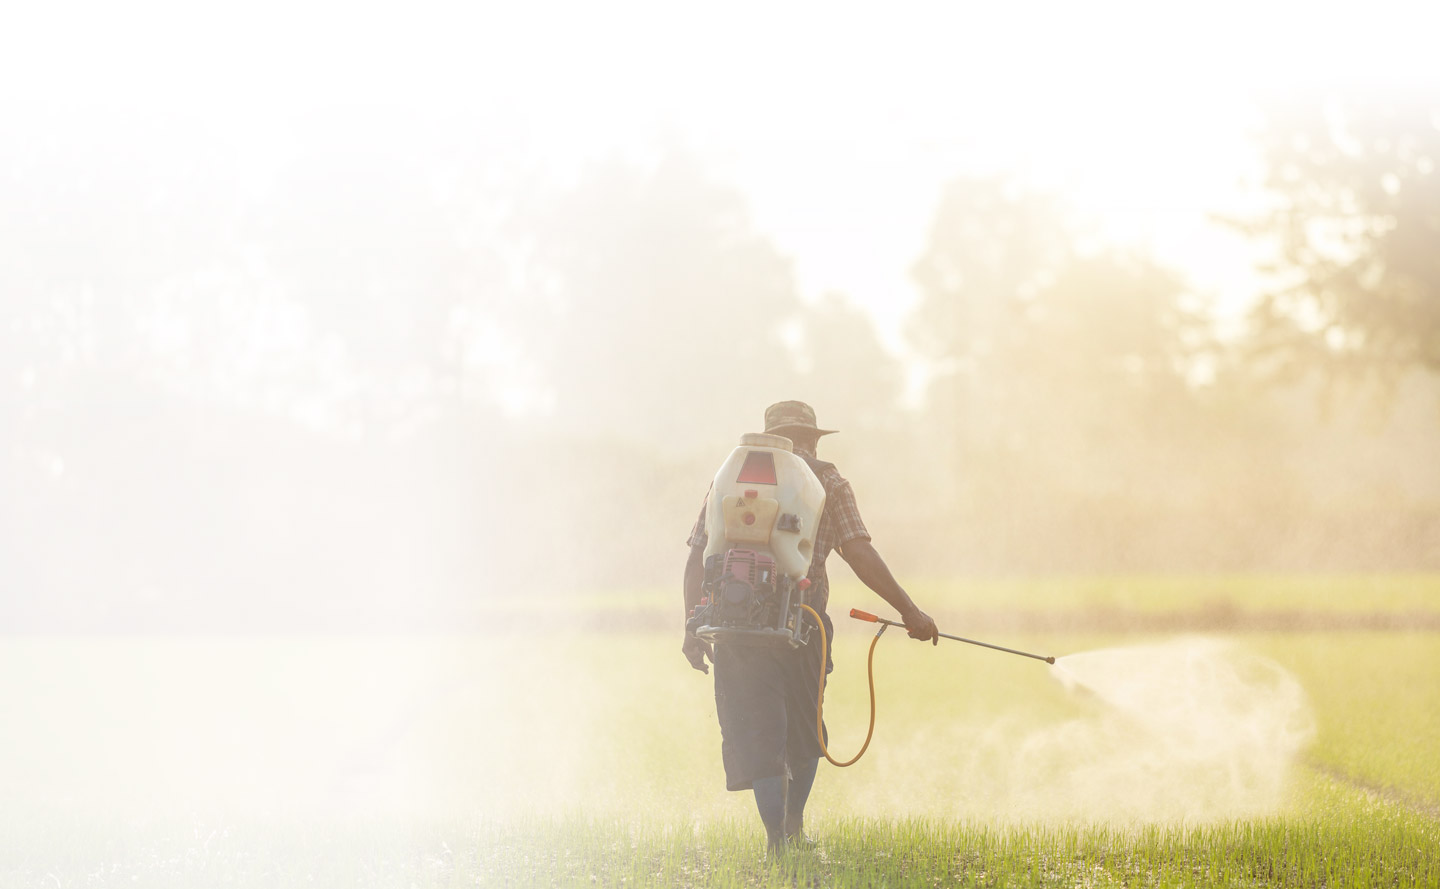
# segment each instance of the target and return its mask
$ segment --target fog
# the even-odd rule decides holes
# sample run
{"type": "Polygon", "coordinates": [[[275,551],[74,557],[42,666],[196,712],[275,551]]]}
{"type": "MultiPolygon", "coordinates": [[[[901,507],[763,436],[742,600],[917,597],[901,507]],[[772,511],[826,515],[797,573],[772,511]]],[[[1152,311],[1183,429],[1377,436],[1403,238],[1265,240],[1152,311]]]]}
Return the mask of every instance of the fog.
{"type": "Polygon", "coordinates": [[[999,783],[1006,793],[1025,787],[1032,799],[1008,807],[1045,813],[1052,818],[1144,821],[1224,819],[1273,813],[1281,806],[1296,756],[1314,737],[1314,722],[1298,679],[1276,663],[1210,639],[1180,639],[1157,644],[1090,651],[1057,660],[1057,678],[1070,689],[1085,689],[1102,703],[1086,718],[1075,719],[1034,733],[1020,741],[1010,773],[999,783]]]}
{"type": "Polygon", "coordinates": [[[279,156],[256,156],[214,134],[186,131],[187,142],[159,138],[144,120],[98,113],[92,131],[26,128],[3,142],[3,421],[5,623],[13,627],[111,629],[444,625],[486,596],[674,584],[684,558],[683,539],[714,469],[770,402],[801,397],[834,429],[822,452],[850,478],[881,550],[906,574],[1418,570],[1436,567],[1440,490],[1437,376],[1398,347],[1357,374],[1352,356],[1300,356],[1277,373],[1254,316],[1237,335],[1224,301],[1254,302],[1262,291],[1206,293],[1134,245],[1095,246],[1057,192],[962,171],[935,194],[928,232],[891,276],[911,288],[914,304],[889,331],[866,294],[802,293],[787,246],[753,219],[743,182],[726,181],[685,145],[658,146],[646,160],[605,153],[560,183],[506,169],[471,132],[414,130],[411,145],[372,144],[355,111],[324,109],[291,124],[279,156]]]}
{"type": "MultiPolygon", "coordinates": [[[[944,13],[908,6],[878,22],[826,8],[745,5],[706,17],[661,3],[437,11],[261,6],[231,16],[174,6],[23,12],[0,43],[0,619],[15,663],[53,665],[55,688],[14,682],[7,749],[28,771],[22,801],[60,807],[154,798],[164,807],[287,796],[297,812],[464,807],[486,786],[497,810],[521,798],[557,810],[576,802],[565,731],[592,727],[607,685],[446,649],[464,634],[534,634],[556,651],[555,630],[679,631],[684,542],[714,471],[772,401],[805,399],[832,430],[819,452],[850,479],[876,546],[903,584],[970,578],[1399,573],[1440,570],[1440,277],[1433,257],[1440,178],[1440,74],[1429,46],[1436,13],[1416,3],[1358,20],[1303,5],[1225,9],[1185,22],[1142,3],[944,13]],[[559,739],[539,748],[518,733],[482,730],[487,720],[536,721],[559,739]],[[153,683],[127,710],[106,712],[104,700],[153,683]],[[105,667],[108,647],[139,638],[148,646],[105,667]],[[494,776],[484,764],[518,760],[535,767],[494,776]]],[[[1241,784],[1212,800],[1215,817],[1269,809],[1305,729],[1303,693],[1274,674],[1261,690],[1283,703],[1227,764],[1241,784]]],[[[1068,770],[1060,749],[1101,748],[1129,725],[1111,716],[992,738],[1020,770],[1068,770]]],[[[1072,797],[1111,781],[1111,760],[1090,757],[1072,797]]],[[[994,788],[995,807],[1027,810],[1017,784],[994,788]]],[[[1116,798],[1117,812],[1147,817],[1146,801],[1116,798]]],[[[1219,648],[1185,649],[1212,667],[1219,648]]],[[[1207,710],[1182,726],[1220,726],[1207,710]]]]}

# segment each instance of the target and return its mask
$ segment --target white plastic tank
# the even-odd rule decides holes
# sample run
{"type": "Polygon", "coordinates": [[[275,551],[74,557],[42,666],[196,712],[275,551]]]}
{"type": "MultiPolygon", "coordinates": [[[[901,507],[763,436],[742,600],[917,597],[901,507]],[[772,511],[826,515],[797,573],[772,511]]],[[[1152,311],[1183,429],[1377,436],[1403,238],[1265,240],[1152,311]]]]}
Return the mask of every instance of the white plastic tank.
{"type": "Polygon", "coordinates": [[[780,573],[798,580],[809,572],[819,521],[825,502],[824,488],[807,463],[794,453],[790,439],[776,435],[748,432],[716,473],[707,508],[706,525],[708,536],[705,558],[735,548],[749,548],[771,553],[780,573]]]}

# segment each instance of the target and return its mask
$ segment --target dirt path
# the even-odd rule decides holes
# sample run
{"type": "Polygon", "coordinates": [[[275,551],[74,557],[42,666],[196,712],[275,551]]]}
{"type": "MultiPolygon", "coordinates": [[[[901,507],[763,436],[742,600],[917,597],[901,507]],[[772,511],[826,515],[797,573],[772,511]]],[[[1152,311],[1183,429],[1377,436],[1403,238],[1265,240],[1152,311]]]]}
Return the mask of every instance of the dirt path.
{"type": "Polygon", "coordinates": [[[1349,774],[1328,765],[1311,761],[1306,764],[1313,770],[1338,783],[1361,792],[1373,799],[1414,813],[1440,822],[1440,804],[1411,793],[1395,788],[1371,782],[1349,774]]]}

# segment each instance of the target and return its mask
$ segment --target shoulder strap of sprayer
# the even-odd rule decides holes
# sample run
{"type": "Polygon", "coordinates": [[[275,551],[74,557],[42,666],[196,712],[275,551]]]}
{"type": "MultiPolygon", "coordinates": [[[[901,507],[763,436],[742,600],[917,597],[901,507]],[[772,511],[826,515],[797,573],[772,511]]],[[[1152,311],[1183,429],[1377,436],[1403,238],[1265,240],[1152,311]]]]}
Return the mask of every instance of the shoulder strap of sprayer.
{"type": "MultiPolygon", "coordinates": [[[[830,487],[825,477],[825,470],[834,469],[834,464],[804,455],[798,455],[803,459],[821,483],[828,498],[831,492],[830,487]]],[[[812,595],[822,595],[828,599],[828,578],[823,561],[817,566],[812,565],[813,579],[819,586],[812,591],[812,595]]],[[[824,634],[833,636],[833,626],[830,622],[829,614],[824,614],[822,609],[821,620],[824,634]]],[[[833,663],[827,652],[825,672],[828,674],[833,668],[833,663]]],[[[813,617],[805,619],[813,623],[813,617]]]]}
{"type": "Polygon", "coordinates": [[[825,484],[823,474],[825,470],[834,468],[834,464],[803,455],[796,455],[801,457],[807,464],[818,479],[822,482],[822,486],[825,484]]]}

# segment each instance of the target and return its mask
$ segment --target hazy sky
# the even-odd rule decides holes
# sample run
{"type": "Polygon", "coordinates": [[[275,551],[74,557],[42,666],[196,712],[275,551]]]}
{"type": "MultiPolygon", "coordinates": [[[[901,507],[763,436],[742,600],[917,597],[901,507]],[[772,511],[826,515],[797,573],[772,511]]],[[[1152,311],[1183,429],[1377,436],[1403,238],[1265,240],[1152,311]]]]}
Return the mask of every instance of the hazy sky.
{"type": "MultiPolygon", "coordinates": [[[[688,362],[615,347],[601,336],[575,357],[547,351],[590,334],[580,321],[551,338],[544,307],[507,326],[508,286],[504,262],[486,263],[505,196],[538,179],[561,187],[589,160],[617,154],[646,158],[679,144],[748,197],[759,230],[793,258],[803,296],[839,289],[871,310],[894,348],[913,294],[908,275],[948,180],[999,173],[1056,193],[1094,226],[1097,243],[1142,245],[1233,306],[1250,289],[1250,246],[1207,220],[1253,203],[1258,153],[1251,136],[1261,101],[1322,86],[1440,89],[1440,5],[1285,3],[888,4],[854,12],[838,4],[615,2],[418,4],[256,2],[230,5],[138,2],[122,4],[29,3],[6,12],[0,33],[0,328],[22,345],[0,363],[0,389],[23,392],[24,434],[3,455],[48,519],[14,510],[12,546],[50,541],[27,565],[56,590],[92,590],[129,620],[125,604],[192,595],[203,612],[210,565],[233,587],[316,588],[317,615],[344,593],[327,560],[335,558],[374,589],[406,589],[414,564],[431,586],[484,569],[488,550],[471,547],[524,503],[537,526],[551,502],[512,492],[504,510],[475,509],[468,497],[488,467],[455,450],[413,458],[466,421],[490,429],[489,410],[468,410],[472,385],[508,413],[535,417],[557,464],[586,424],[629,454],[658,414],[623,388],[688,362]],[[466,349],[464,374],[449,374],[441,348],[466,349]],[[191,436],[175,472],[165,441],[191,436]]],[[[1257,504],[1351,495],[1365,505],[1435,487],[1408,479],[1434,450],[1430,425],[1364,450],[1339,433],[1305,448],[1307,465],[1292,476],[1269,472],[1287,434],[1311,433],[1302,418],[1262,426],[1253,462],[1217,446],[1209,490],[1256,489],[1257,504]]],[[[1050,443],[1032,465],[1087,498],[1169,477],[1163,447],[1128,466],[1150,439],[1097,437],[1082,453],[1050,443]]],[[[1108,389],[1097,389],[1053,419],[1043,398],[986,421],[1013,441],[1080,442],[1108,389]]],[[[999,492],[1011,476],[953,467],[941,486],[919,475],[869,503],[911,521],[906,490],[935,489],[933,505],[974,477],[999,492]]],[[[885,428],[864,418],[888,396],[883,369],[869,395],[807,395],[844,429],[885,428]]],[[[739,426],[708,405],[682,452],[739,426]]],[[[691,516],[702,482],[662,480],[680,522],[691,516]]],[[[916,563],[952,564],[948,539],[915,543],[916,563]]],[[[629,570],[630,549],[606,548],[594,561],[629,570]]],[[[661,275],[651,299],[692,279],[661,275]]],[[[1025,548],[1016,534],[1016,564],[1048,564],[1025,548]]]]}
{"type": "Polygon", "coordinates": [[[805,296],[840,289],[874,310],[892,341],[912,294],[906,271],[920,250],[943,183],[962,172],[999,172],[1057,190],[1107,238],[1150,245],[1162,259],[1184,267],[1199,289],[1233,298],[1249,286],[1246,245],[1206,221],[1207,214],[1245,207],[1244,185],[1259,176],[1248,132],[1256,120],[1256,101],[1298,88],[1361,83],[1380,88],[1440,85],[1440,55],[1433,51],[1440,6],[1424,2],[1155,4],[1146,2],[856,5],[755,2],[698,5],[633,0],[600,4],[557,2],[454,4],[32,4],[8,13],[0,50],[0,136],[41,147],[53,136],[100,154],[128,126],[133,149],[180,164],[195,144],[222,145],[261,176],[319,112],[358,130],[374,149],[438,155],[460,134],[476,135],[497,154],[542,163],[559,177],[584,159],[615,152],[645,154],[667,143],[683,143],[747,192],[759,226],[793,257],[805,296]]]}

